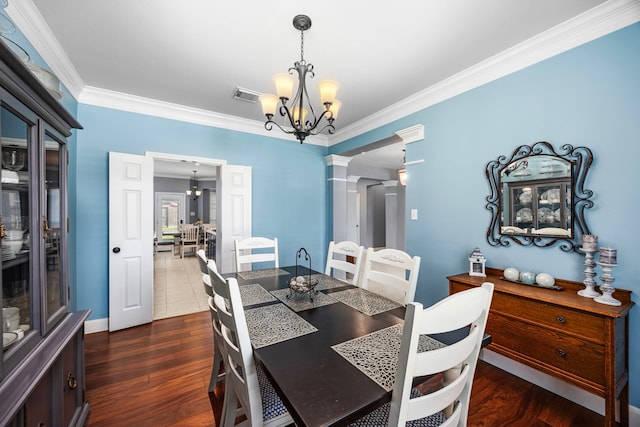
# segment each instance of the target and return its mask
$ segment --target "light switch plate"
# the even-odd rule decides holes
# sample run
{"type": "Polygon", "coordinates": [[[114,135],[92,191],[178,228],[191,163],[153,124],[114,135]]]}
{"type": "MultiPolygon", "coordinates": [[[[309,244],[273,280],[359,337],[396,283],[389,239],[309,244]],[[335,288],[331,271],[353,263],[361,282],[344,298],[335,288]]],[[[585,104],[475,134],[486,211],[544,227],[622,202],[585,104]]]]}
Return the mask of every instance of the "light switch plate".
{"type": "Polygon", "coordinates": [[[418,218],[418,210],[416,209],[411,209],[410,213],[411,217],[411,220],[417,220],[418,218]]]}

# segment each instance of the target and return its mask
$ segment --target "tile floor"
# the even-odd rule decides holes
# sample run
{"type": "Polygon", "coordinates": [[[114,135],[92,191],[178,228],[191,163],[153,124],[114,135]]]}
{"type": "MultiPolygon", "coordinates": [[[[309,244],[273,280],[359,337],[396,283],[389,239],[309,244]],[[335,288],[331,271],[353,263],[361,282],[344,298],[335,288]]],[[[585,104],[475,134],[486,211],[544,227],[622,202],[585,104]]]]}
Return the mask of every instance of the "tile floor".
{"type": "Polygon", "coordinates": [[[192,255],[185,255],[184,260],[169,251],[165,252],[160,251],[155,254],[154,263],[154,320],[208,310],[208,298],[203,288],[202,277],[196,257],[192,255]]]}

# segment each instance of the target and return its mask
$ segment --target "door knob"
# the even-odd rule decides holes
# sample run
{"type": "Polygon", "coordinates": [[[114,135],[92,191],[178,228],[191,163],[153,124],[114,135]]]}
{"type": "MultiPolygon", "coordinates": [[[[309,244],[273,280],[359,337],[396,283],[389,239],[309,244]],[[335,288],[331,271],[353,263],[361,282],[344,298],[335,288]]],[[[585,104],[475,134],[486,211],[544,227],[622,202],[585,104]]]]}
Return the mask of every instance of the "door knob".
{"type": "Polygon", "coordinates": [[[120,252],[121,249],[118,247],[114,247],[112,251],[116,254],[120,252]]]}

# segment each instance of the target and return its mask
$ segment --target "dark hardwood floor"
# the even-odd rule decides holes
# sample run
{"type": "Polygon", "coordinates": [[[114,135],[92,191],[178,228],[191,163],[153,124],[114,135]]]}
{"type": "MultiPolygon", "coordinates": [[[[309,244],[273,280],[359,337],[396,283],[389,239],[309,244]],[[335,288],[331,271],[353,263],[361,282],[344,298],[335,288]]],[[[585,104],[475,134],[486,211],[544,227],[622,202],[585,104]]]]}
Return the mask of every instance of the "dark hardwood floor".
{"type": "MultiPolygon", "coordinates": [[[[87,335],[85,356],[87,373],[86,396],[91,406],[87,426],[215,426],[214,413],[219,417],[222,404],[222,386],[210,396],[208,390],[213,346],[209,312],[201,312],[189,315],[155,321],[151,324],[112,333],[103,332],[87,335]]],[[[468,426],[549,426],[558,427],[603,425],[603,417],[595,413],[484,362],[480,361],[475,375],[468,426]]]]}

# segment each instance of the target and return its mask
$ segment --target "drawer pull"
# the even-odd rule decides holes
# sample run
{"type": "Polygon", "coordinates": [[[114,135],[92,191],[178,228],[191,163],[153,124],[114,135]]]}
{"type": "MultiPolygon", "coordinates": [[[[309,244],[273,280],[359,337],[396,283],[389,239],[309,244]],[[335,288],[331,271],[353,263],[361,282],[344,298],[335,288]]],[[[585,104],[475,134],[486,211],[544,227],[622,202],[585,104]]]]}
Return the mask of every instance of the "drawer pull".
{"type": "Polygon", "coordinates": [[[556,320],[560,323],[566,323],[566,318],[564,316],[560,315],[556,317],[556,320]]]}
{"type": "Polygon", "coordinates": [[[566,355],[565,351],[561,349],[557,349],[556,352],[559,356],[564,358],[566,355]]]}
{"type": "Polygon", "coordinates": [[[75,390],[77,387],[77,381],[75,377],[74,377],[72,373],[69,373],[66,380],[68,386],[70,390],[75,390]]]}

